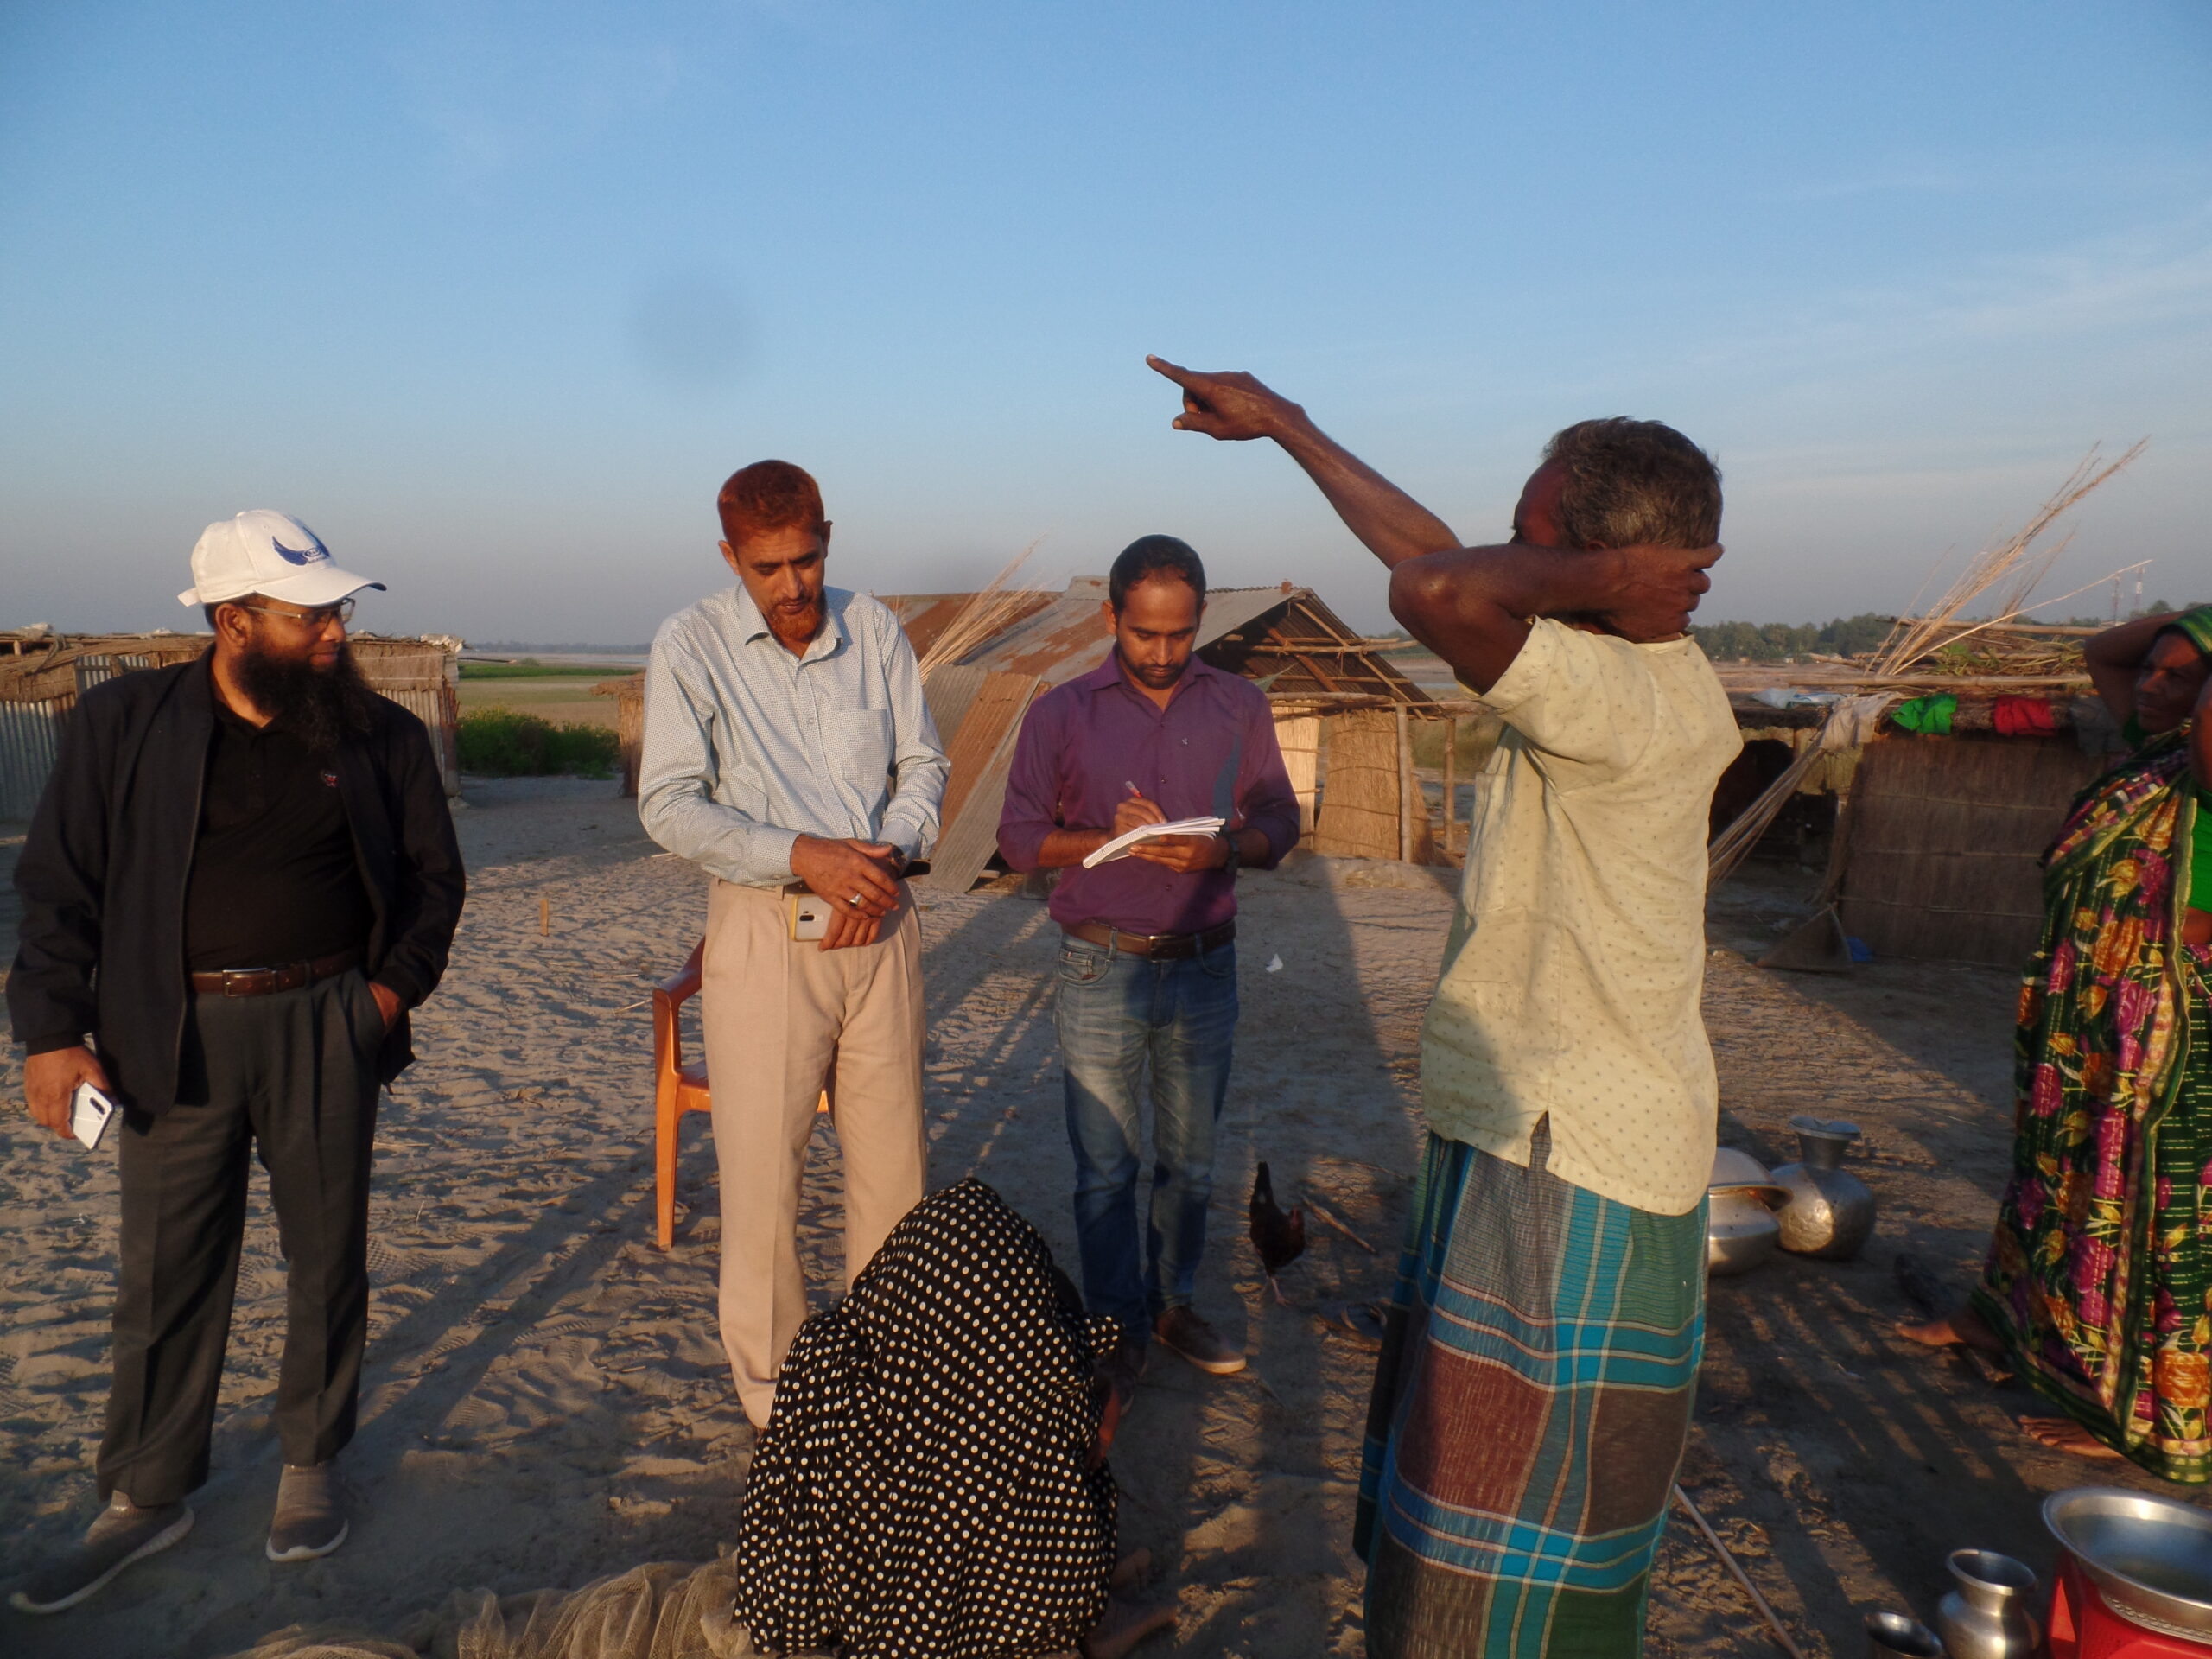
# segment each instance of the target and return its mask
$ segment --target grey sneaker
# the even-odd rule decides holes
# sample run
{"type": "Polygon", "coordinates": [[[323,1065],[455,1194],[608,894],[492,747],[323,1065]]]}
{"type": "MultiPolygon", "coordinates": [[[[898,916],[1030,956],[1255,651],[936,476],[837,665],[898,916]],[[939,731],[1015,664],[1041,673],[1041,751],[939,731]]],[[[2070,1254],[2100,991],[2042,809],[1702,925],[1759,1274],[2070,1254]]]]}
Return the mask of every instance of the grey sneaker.
{"type": "Polygon", "coordinates": [[[1158,1340],[1203,1370],[1217,1376],[1234,1375],[1246,1368],[1245,1356],[1225,1341],[1188,1305],[1168,1308],[1155,1323],[1154,1334],[1158,1340]]]}
{"type": "Polygon", "coordinates": [[[283,1466],[276,1505],[266,1547],[268,1560],[281,1563],[317,1559],[334,1552],[346,1540],[350,1528],[343,1505],[343,1488],[334,1461],[306,1467],[283,1466]]]}
{"type": "Polygon", "coordinates": [[[42,1565],[9,1598],[12,1608],[30,1614],[55,1614],[86,1600],[129,1566],[175,1544],[193,1529],[194,1512],[181,1502],[141,1510],[119,1491],[87,1530],[83,1542],[42,1565]]]}

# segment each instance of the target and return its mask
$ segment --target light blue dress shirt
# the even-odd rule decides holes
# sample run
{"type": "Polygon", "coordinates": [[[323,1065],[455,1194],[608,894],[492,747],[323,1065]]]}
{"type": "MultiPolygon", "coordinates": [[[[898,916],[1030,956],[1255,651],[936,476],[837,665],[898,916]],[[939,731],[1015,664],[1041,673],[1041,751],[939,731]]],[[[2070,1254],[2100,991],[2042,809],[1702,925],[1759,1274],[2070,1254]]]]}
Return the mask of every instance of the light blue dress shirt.
{"type": "Polygon", "coordinates": [[[709,596],[665,620],[655,637],[647,668],[639,801],[642,825],[656,842],[731,883],[772,888],[791,882],[791,848],[799,834],[892,842],[911,859],[925,855],[935,842],[949,766],[925,701],[917,657],[893,613],[873,597],[825,587],[825,624],[803,655],[795,656],[776,639],[741,583],[709,596]]]}

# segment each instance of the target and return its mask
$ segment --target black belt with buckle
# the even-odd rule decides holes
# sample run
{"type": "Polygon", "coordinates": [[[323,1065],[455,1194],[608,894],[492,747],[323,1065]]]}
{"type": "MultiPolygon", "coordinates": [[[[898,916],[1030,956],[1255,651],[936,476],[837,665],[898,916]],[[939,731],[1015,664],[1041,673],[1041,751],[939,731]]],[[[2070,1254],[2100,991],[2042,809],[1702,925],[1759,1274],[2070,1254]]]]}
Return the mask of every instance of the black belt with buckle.
{"type": "Polygon", "coordinates": [[[296,989],[335,976],[362,964],[365,954],[357,948],[315,960],[274,966],[194,972],[188,976],[191,988],[194,993],[236,997],[267,995],[296,989]]]}
{"type": "Polygon", "coordinates": [[[1103,923],[1092,921],[1064,926],[1064,931],[1071,937],[1128,954],[1154,959],[1169,960],[1190,957],[1232,942],[1236,935],[1234,919],[1202,932],[1162,935],[1150,935],[1125,932],[1103,923]]]}

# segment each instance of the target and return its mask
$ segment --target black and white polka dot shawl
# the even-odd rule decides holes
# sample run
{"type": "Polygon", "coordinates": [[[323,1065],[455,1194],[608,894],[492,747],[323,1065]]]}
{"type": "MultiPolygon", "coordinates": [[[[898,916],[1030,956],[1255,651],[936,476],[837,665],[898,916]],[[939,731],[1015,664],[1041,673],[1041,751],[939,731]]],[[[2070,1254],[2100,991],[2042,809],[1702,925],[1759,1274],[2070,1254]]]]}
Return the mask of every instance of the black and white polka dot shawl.
{"type": "Polygon", "coordinates": [[[1116,1551],[1116,1492],[1107,1467],[1087,1468],[1098,1423],[1090,1362],[1115,1340],[1116,1325],[1068,1306],[1043,1238],[988,1186],[972,1179],[925,1198],[899,1224],[841,1304],[806,1321],[784,1362],[772,1417],[752,1463],[738,1536],[736,1616],[762,1649],[784,1654],[834,1651],[849,1659],[1023,1659],[1072,1648],[1103,1612],[1116,1551]]]}

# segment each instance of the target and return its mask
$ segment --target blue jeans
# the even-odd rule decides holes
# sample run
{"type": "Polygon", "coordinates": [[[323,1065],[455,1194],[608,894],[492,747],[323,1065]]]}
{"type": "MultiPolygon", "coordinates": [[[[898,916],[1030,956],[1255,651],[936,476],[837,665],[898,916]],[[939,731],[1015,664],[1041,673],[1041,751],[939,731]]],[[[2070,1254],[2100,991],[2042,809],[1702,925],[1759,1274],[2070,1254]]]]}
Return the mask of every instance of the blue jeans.
{"type": "Polygon", "coordinates": [[[1056,1022],[1063,1055],[1066,1122],[1077,1175],[1073,1205],[1088,1311],[1116,1318],[1131,1334],[1141,1333],[1165,1310],[1192,1300],[1211,1192],[1215,1128],[1226,1092],[1238,1006],[1234,943],[1178,960],[1154,961],[1064,936],[1058,965],[1056,1022]],[[1140,1255],[1135,1200],[1144,1143],[1139,1100],[1148,1090],[1153,1113],[1153,1178],[1145,1249],[1140,1255]]]}

